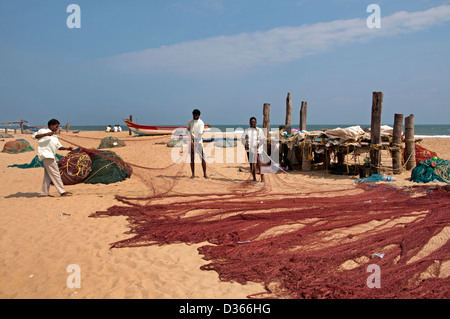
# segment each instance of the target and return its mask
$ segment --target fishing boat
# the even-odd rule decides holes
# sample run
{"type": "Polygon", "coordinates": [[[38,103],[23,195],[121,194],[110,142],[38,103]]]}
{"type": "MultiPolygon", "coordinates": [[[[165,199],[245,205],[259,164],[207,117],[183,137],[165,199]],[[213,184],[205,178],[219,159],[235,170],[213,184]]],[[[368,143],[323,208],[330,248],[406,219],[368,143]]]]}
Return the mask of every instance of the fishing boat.
{"type": "Polygon", "coordinates": [[[29,130],[33,132],[37,132],[39,129],[44,128],[46,127],[29,126],[31,125],[29,125],[23,124],[23,129],[25,130],[29,130]]]}
{"type": "MultiPolygon", "coordinates": [[[[187,126],[166,126],[148,125],[138,124],[133,122],[128,119],[124,119],[125,124],[127,125],[132,132],[138,135],[178,135],[182,136],[183,135],[187,135],[186,132],[187,126]]],[[[208,131],[212,128],[208,125],[205,125],[205,131],[208,131]]]]}

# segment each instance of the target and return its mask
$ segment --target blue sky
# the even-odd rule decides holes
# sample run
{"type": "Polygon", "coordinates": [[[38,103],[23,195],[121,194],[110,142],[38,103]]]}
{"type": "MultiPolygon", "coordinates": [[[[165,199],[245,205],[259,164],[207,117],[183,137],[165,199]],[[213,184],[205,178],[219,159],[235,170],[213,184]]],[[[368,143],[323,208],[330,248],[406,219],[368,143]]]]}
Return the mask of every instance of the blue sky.
{"type": "Polygon", "coordinates": [[[291,92],[293,107],[292,124],[298,126],[301,101],[308,101],[308,124],[370,124],[372,92],[381,90],[384,94],[382,123],[392,125],[395,113],[414,114],[416,124],[450,124],[450,1],[418,0],[365,1],[361,0],[277,0],[180,0],[176,1],[56,0],[39,1],[23,0],[0,0],[0,122],[27,120],[34,125],[45,125],[50,117],[72,125],[123,124],[122,119],[132,115],[139,123],[185,125],[195,107],[201,110],[203,120],[210,124],[247,124],[250,116],[256,116],[261,125],[263,104],[271,103],[271,123],[278,124],[284,123],[286,95],[291,92]],[[381,9],[381,28],[368,29],[367,18],[372,14],[366,11],[368,4],[378,4],[381,9]],[[72,2],[81,8],[81,28],[68,28],[66,22],[71,13],[65,11],[72,2]]]}

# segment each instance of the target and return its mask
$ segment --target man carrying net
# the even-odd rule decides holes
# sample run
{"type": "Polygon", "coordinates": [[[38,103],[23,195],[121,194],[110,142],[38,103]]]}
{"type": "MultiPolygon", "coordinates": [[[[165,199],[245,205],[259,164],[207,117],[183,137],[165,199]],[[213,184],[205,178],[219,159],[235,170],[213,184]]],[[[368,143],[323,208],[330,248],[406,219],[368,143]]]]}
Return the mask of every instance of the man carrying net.
{"type": "Polygon", "coordinates": [[[38,140],[38,159],[43,162],[44,170],[44,177],[41,192],[41,197],[49,196],[50,182],[54,185],[61,196],[69,196],[73,193],[66,192],[64,186],[56,160],[56,150],[67,150],[72,151],[73,147],[63,147],[56,135],[60,125],[59,121],[55,119],[51,119],[48,123],[48,128],[44,128],[33,134],[31,137],[38,140]]]}

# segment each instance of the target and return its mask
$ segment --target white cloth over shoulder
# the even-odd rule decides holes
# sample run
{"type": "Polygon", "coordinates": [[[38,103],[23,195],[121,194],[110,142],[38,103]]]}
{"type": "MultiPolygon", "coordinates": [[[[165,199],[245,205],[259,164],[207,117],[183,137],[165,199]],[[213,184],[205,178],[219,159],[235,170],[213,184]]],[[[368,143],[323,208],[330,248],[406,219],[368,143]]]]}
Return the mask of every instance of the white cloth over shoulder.
{"type": "Polygon", "coordinates": [[[201,119],[195,120],[193,119],[188,122],[187,129],[190,133],[191,138],[194,142],[194,144],[203,144],[202,136],[204,132],[204,123],[201,119]]]}
{"type": "Polygon", "coordinates": [[[264,144],[266,140],[266,138],[264,132],[261,128],[254,128],[250,127],[245,130],[241,138],[241,142],[245,145],[247,139],[249,148],[248,152],[253,153],[262,154],[264,150],[264,144]]]}
{"type": "MultiPolygon", "coordinates": [[[[45,159],[56,159],[55,155],[57,150],[62,147],[62,145],[59,141],[59,140],[55,133],[54,135],[50,136],[46,136],[38,140],[38,158],[41,162],[45,159]]],[[[42,128],[44,129],[39,129],[39,131],[33,134],[31,138],[36,139],[36,135],[49,133],[51,130],[47,128],[42,128]]]]}

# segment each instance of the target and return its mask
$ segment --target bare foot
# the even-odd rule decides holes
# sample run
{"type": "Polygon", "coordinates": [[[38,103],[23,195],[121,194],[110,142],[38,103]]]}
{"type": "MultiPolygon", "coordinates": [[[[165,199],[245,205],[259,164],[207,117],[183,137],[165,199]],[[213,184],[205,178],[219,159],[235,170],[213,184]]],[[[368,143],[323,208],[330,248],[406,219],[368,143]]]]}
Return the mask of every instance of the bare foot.
{"type": "Polygon", "coordinates": [[[70,196],[74,195],[70,192],[65,192],[60,195],[62,196],[70,196]]]}

